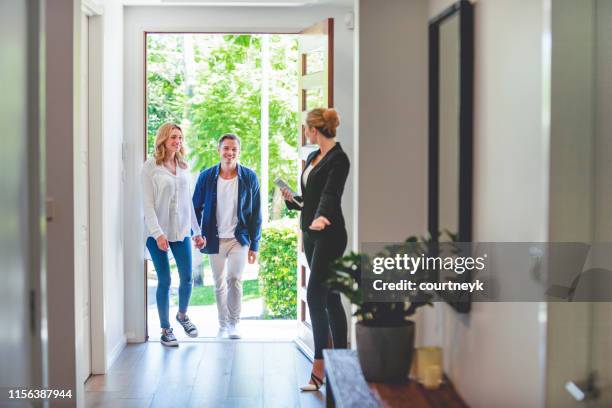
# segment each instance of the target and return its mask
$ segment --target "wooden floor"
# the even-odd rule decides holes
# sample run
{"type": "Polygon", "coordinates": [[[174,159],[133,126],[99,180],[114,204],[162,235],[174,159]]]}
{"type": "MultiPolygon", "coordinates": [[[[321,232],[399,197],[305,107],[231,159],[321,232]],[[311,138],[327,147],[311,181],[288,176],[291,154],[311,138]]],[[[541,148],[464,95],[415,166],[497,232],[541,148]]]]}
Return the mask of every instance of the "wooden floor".
{"type": "Polygon", "coordinates": [[[178,348],[167,348],[156,342],[128,345],[123,351],[107,375],[98,375],[90,377],[85,386],[87,407],[137,408],[156,407],[248,407],[325,407],[325,392],[299,393],[298,385],[305,383],[309,377],[311,364],[292,343],[271,343],[221,340],[216,342],[198,343],[182,342],[178,348]]]}

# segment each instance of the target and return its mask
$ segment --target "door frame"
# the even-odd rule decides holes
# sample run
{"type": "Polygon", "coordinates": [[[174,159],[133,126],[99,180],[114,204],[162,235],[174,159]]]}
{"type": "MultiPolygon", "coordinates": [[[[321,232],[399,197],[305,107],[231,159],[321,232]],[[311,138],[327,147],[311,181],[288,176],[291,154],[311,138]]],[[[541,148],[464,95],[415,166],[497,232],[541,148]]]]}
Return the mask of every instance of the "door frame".
{"type": "MultiPolygon", "coordinates": [[[[334,64],[334,18],[326,18],[306,28],[300,32],[303,37],[298,40],[298,110],[300,117],[298,137],[298,163],[297,186],[301,185],[301,175],[304,170],[307,158],[310,153],[317,150],[318,146],[309,144],[305,132],[305,126],[306,114],[311,107],[307,106],[307,93],[313,89],[322,89],[325,101],[323,107],[334,108],[334,80],[333,76],[334,64]],[[307,60],[310,53],[320,49],[321,45],[325,47],[325,63],[322,71],[308,72],[307,60]],[[316,36],[314,41],[307,36],[316,36]],[[320,88],[314,85],[322,85],[320,88]]],[[[310,360],[314,361],[314,341],[311,322],[308,322],[307,287],[310,276],[310,269],[304,250],[302,232],[298,230],[297,267],[297,306],[298,332],[295,341],[301,352],[310,360]]]]}
{"type": "MultiPolygon", "coordinates": [[[[144,97],[144,33],[204,33],[298,34],[305,28],[323,19],[332,17],[337,21],[343,21],[347,14],[356,12],[354,7],[325,5],[314,7],[284,9],[275,7],[273,15],[266,9],[237,7],[233,8],[207,8],[203,7],[183,8],[172,7],[158,8],[129,7],[124,10],[124,44],[129,53],[124,53],[124,109],[125,113],[124,130],[124,165],[125,173],[124,218],[141,221],[139,175],[141,170],[144,147],[143,140],[145,111],[142,101],[144,97]]],[[[358,142],[354,134],[356,110],[354,100],[356,93],[354,74],[358,52],[354,45],[354,29],[339,24],[335,32],[336,48],[345,51],[335,54],[335,105],[344,113],[343,130],[340,138],[352,160],[356,163],[358,158],[355,150],[358,142]]],[[[144,298],[144,273],[134,272],[143,270],[143,257],[144,245],[141,228],[133,224],[124,230],[124,252],[125,288],[139,288],[126,297],[125,331],[128,343],[140,343],[145,341],[144,298]]],[[[353,246],[356,241],[356,206],[354,202],[358,171],[355,167],[347,187],[346,201],[343,205],[347,212],[347,225],[353,246]]],[[[350,320],[350,306],[346,313],[350,320]]]]}
{"type": "Polygon", "coordinates": [[[107,370],[107,353],[105,341],[104,318],[104,289],[103,240],[103,210],[102,206],[103,188],[101,181],[104,180],[103,169],[104,153],[102,137],[103,112],[102,107],[103,63],[103,7],[90,0],[82,0],[80,11],[88,17],[88,47],[89,51],[88,62],[88,96],[89,118],[88,130],[89,158],[89,275],[90,319],[90,345],[91,355],[90,360],[91,374],[104,374],[107,370]]]}
{"type": "Polygon", "coordinates": [[[89,194],[90,181],[89,176],[89,63],[89,15],[82,10],[78,15],[79,19],[78,30],[78,60],[79,68],[75,75],[75,83],[78,83],[78,98],[75,102],[78,106],[78,124],[74,136],[73,153],[74,175],[74,222],[75,262],[75,330],[76,352],[76,381],[79,386],[85,383],[91,372],[91,338],[90,276],[89,253],[90,249],[89,240],[89,211],[90,207],[89,194]]]}

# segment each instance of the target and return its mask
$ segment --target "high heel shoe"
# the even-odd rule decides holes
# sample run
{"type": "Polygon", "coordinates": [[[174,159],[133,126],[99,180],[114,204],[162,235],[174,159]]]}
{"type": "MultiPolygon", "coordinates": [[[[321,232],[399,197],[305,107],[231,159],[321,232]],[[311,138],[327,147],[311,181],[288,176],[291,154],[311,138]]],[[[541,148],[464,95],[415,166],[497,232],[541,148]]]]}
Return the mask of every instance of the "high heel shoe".
{"type": "Polygon", "coordinates": [[[324,379],[322,379],[317,376],[313,373],[311,373],[311,380],[314,384],[310,383],[300,386],[300,390],[303,391],[318,391],[324,384],[324,379]]]}

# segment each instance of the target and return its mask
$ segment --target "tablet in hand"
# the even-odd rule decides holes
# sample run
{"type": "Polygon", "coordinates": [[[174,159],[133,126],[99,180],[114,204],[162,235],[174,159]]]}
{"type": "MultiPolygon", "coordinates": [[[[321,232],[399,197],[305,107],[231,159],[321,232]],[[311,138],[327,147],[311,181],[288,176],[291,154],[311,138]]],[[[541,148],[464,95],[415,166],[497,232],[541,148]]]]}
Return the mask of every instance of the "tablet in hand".
{"type": "Polygon", "coordinates": [[[297,196],[297,193],[292,190],[282,179],[278,178],[274,181],[275,185],[282,189],[285,188],[294,196],[293,202],[298,205],[298,206],[303,207],[303,203],[295,199],[295,196],[297,196]]]}
{"type": "Polygon", "coordinates": [[[275,185],[282,189],[285,188],[293,195],[297,195],[297,193],[292,190],[286,182],[279,178],[276,178],[274,182],[275,185]]]}

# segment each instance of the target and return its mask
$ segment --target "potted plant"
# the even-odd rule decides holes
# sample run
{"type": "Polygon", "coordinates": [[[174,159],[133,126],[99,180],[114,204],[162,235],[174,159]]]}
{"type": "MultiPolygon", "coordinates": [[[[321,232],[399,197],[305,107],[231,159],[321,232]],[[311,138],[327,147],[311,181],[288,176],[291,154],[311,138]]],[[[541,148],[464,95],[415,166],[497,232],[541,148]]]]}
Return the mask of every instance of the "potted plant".
{"type": "MultiPolygon", "coordinates": [[[[415,325],[411,318],[419,307],[426,305],[432,306],[432,294],[417,290],[409,293],[407,301],[378,302],[365,300],[362,288],[362,269],[371,267],[371,258],[365,254],[353,252],[335,260],[331,268],[336,272],[328,281],[330,290],[343,293],[356,308],[354,315],[358,320],[356,327],[357,353],[365,379],[374,382],[404,382],[410,369],[413,357],[415,330],[415,325]]],[[[415,257],[427,254],[431,239],[419,238],[412,236],[405,241],[404,245],[388,246],[376,256],[393,256],[401,251],[415,257]]],[[[414,280],[430,278],[417,272],[414,280]]]]}

